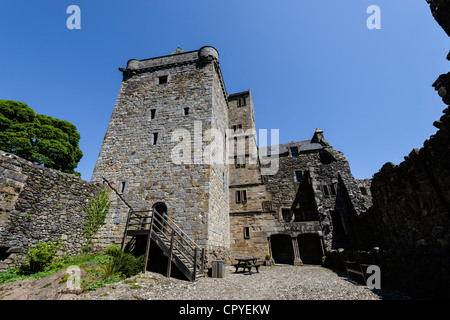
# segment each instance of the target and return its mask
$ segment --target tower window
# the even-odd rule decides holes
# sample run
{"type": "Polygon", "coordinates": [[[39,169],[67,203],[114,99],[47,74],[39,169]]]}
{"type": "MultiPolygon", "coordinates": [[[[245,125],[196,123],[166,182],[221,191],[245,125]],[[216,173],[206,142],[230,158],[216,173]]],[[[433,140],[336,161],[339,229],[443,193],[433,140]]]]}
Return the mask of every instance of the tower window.
{"type": "Polygon", "coordinates": [[[232,128],[233,128],[233,132],[241,132],[242,130],[242,124],[236,124],[238,125],[233,125],[232,128]]]}
{"type": "Polygon", "coordinates": [[[336,195],[336,190],[334,184],[332,184],[329,186],[330,192],[331,195],[336,195]]]}
{"type": "Polygon", "coordinates": [[[362,195],[368,195],[367,189],[364,187],[360,187],[360,192],[361,190],[362,195]]]}
{"type": "Polygon", "coordinates": [[[242,98],[237,99],[237,105],[238,107],[245,106],[246,106],[246,98],[244,97],[242,98]]]}
{"type": "Polygon", "coordinates": [[[165,76],[161,76],[157,79],[159,79],[159,84],[164,84],[168,82],[168,77],[166,74],[165,76]]]}
{"type": "Polygon", "coordinates": [[[236,203],[246,203],[247,201],[247,199],[246,190],[237,190],[235,194],[236,199],[236,203]]]}
{"type": "Polygon", "coordinates": [[[295,171],[296,179],[297,182],[302,182],[303,180],[302,172],[300,171],[295,171]]]}
{"type": "Polygon", "coordinates": [[[150,113],[151,111],[150,118],[153,119],[155,118],[156,110],[156,109],[152,109],[151,108],[150,113]]]}
{"type": "Polygon", "coordinates": [[[119,193],[122,194],[124,193],[126,183],[125,181],[120,183],[119,193]]]}
{"type": "Polygon", "coordinates": [[[246,161],[245,156],[241,156],[239,157],[235,157],[235,168],[245,168],[246,166],[246,161]]]}
{"type": "Polygon", "coordinates": [[[184,116],[189,115],[189,107],[185,107],[187,108],[184,108],[184,115],[186,115],[184,116]]]}
{"type": "Polygon", "coordinates": [[[153,145],[156,145],[157,143],[158,137],[158,133],[153,133],[153,145]]]}
{"type": "Polygon", "coordinates": [[[243,232],[244,230],[244,239],[250,239],[250,227],[244,227],[243,232]]]}

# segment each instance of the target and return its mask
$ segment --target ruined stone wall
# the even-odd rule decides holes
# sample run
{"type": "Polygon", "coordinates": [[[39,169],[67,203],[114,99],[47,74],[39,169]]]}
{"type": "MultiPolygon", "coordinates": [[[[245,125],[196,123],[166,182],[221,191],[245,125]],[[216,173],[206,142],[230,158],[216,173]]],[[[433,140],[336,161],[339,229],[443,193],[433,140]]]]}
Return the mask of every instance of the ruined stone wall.
{"type": "Polygon", "coordinates": [[[0,151],[0,245],[3,249],[3,259],[0,263],[0,272],[14,265],[15,259],[19,264],[29,248],[42,241],[55,241],[59,238],[65,239],[65,244],[61,249],[59,254],[70,255],[80,253],[84,244],[84,227],[86,216],[86,210],[89,206],[89,201],[95,198],[102,187],[85,181],[73,175],[39,166],[13,155],[0,151]],[[6,253],[6,249],[15,252],[10,255],[6,253]]]}
{"type": "Polygon", "coordinates": [[[366,247],[375,246],[381,246],[387,248],[397,247],[414,248],[421,246],[426,246],[438,248],[449,247],[450,243],[450,174],[449,151],[450,139],[449,135],[450,121],[450,114],[447,107],[444,115],[441,119],[440,130],[430,139],[425,142],[423,148],[413,150],[403,162],[398,165],[387,163],[373,176],[372,185],[373,208],[359,217],[359,224],[372,228],[372,233],[361,232],[360,237],[366,247]]]}

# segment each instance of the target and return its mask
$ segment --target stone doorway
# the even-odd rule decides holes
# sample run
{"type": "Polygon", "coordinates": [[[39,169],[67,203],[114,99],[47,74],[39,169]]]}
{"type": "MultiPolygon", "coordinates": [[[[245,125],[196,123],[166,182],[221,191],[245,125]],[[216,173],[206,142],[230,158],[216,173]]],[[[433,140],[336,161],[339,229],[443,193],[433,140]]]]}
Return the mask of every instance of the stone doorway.
{"type": "Polygon", "coordinates": [[[323,251],[322,243],[319,235],[314,233],[306,233],[298,235],[297,240],[298,242],[299,252],[301,259],[304,264],[310,264],[319,265],[322,263],[323,251]]]}
{"type": "Polygon", "coordinates": [[[283,234],[270,235],[270,242],[272,254],[273,260],[274,258],[275,263],[284,264],[294,264],[295,255],[294,254],[294,250],[292,242],[291,236],[283,234]]]}
{"type": "Polygon", "coordinates": [[[154,220],[156,227],[160,230],[158,231],[163,231],[164,227],[166,226],[167,214],[167,208],[166,204],[162,202],[158,202],[153,205],[153,210],[157,212],[156,216],[155,214],[155,220],[154,220]]]}

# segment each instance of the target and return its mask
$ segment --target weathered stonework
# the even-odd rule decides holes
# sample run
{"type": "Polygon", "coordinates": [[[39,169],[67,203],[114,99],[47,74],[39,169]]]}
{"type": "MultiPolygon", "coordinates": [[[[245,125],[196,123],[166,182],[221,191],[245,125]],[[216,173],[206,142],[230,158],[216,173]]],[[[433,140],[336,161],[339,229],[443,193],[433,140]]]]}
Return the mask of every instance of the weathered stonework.
{"type": "MultiPolygon", "coordinates": [[[[122,197],[136,210],[147,210],[159,204],[164,204],[167,208],[167,214],[176,223],[195,241],[203,247],[229,247],[228,186],[228,168],[225,164],[224,154],[218,163],[209,160],[205,148],[210,144],[207,130],[214,129],[223,136],[228,125],[226,93],[220,71],[217,51],[211,47],[204,47],[197,51],[187,52],[180,50],[168,56],[145,60],[130,60],[126,69],[122,69],[124,77],[117,100],[92,178],[96,182],[102,182],[104,178],[123,193],[122,197]],[[173,159],[178,156],[183,153],[184,158],[177,162],[173,159]],[[187,148],[180,148],[180,142],[186,143],[187,148]]],[[[118,201],[111,206],[111,213],[106,225],[100,230],[98,244],[104,247],[110,242],[119,243],[122,238],[128,208],[118,201]]]]}
{"type": "Polygon", "coordinates": [[[86,213],[90,200],[95,198],[102,186],[87,182],[75,176],[39,166],[13,155],[0,151],[0,271],[4,271],[9,267],[20,264],[29,248],[42,241],[55,241],[61,237],[65,242],[59,253],[68,255],[80,253],[83,246],[85,245],[84,228],[86,213]]]}

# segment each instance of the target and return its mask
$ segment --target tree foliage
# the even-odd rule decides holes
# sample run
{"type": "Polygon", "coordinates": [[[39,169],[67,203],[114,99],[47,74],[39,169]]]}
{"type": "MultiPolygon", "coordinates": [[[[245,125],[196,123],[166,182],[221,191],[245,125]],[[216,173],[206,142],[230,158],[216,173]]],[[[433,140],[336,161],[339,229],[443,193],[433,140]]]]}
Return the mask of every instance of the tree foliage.
{"type": "Polygon", "coordinates": [[[79,142],[80,136],[75,125],[67,121],[61,120],[44,115],[35,113],[27,104],[20,102],[9,100],[0,100],[0,149],[17,155],[34,163],[65,172],[79,174],[74,171],[83,155],[79,147],[79,142]]]}

